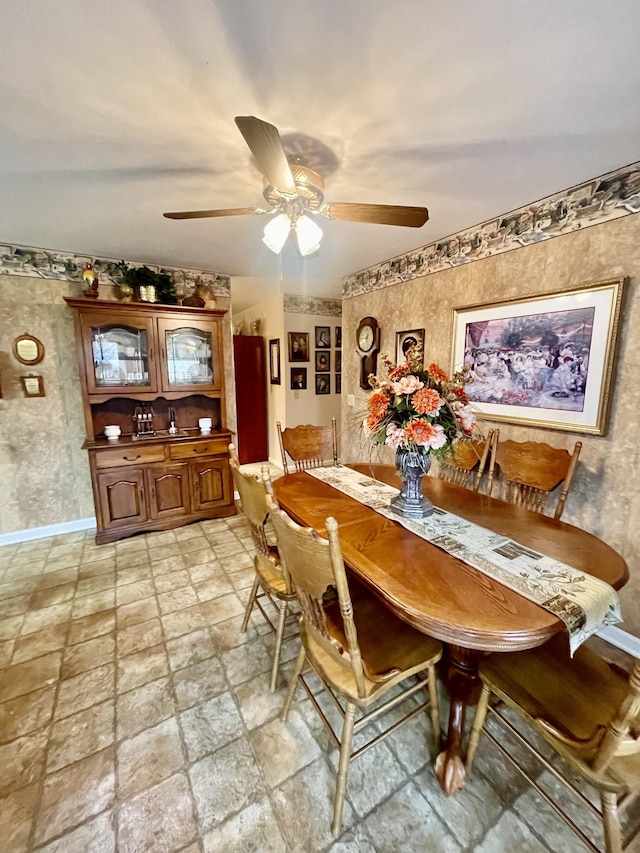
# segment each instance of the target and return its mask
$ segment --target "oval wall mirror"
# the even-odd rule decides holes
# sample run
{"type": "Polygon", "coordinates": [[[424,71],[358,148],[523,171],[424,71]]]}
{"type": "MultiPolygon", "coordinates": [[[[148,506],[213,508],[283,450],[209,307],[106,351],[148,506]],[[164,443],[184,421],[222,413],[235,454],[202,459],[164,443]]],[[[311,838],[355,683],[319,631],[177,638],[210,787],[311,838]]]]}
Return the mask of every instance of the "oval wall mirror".
{"type": "Polygon", "coordinates": [[[38,363],[43,359],[45,352],[44,346],[40,340],[32,335],[25,334],[16,338],[13,343],[13,353],[16,359],[23,364],[30,365],[34,365],[38,363]]]}

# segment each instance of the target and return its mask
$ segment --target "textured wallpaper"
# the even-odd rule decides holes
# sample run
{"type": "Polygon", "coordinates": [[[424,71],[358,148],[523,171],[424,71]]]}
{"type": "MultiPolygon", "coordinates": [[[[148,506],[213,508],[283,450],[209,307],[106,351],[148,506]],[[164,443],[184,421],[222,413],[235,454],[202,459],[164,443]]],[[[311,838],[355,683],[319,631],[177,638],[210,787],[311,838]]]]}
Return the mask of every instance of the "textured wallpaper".
{"type": "MultiPolygon", "coordinates": [[[[640,635],[640,527],[636,522],[640,508],[640,490],[633,474],[640,461],[640,445],[636,434],[640,396],[640,298],[636,289],[640,274],[640,216],[626,216],[554,239],[350,298],[343,301],[343,359],[342,460],[369,459],[360,427],[368,394],[358,387],[359,358],[355,346],[355,331],[362,316],[373,315],[381,325],[381,349],[394,357],[396,331],[425,327],[425,359],[436,361],[448,370],[450,361],[453,308],[563,290],[572,287],[625,276],[629,278],[621,325],[618,363],[613,385],[609,429],[606,436],[594,436],[500,423],[501,436],[518,440],[545,441],[555,446],[572,449],[577,439],[583,440],[582,453],[562,520],[584,528],[605,540],[627,559],[632,578],[621,594],[626,629],[640,635]],[[355,407],[346,406],[347,394],[355,395],[355,407]]],[[[392,454],[383,453],[379,461],[393,462],[392,454]]]]}

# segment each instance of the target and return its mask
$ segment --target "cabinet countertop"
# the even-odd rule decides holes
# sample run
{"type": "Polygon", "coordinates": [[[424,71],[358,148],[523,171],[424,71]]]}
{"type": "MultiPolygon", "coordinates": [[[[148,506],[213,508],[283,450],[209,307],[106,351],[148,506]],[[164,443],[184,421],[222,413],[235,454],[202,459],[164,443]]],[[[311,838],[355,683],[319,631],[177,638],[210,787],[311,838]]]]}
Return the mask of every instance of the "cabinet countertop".
{"type": "Polygon", "coordinates": [[[213,430],[203,435],[197,427],[190,429],[178,429],[177,433],[171,434],[166,430],[158,430],[155,434],[146,436],[138,436],[134,434],[121,434],[119,438],[111,440],[101,437],[91,440],[85,440],[82,446],[83,449],[93,449],[118,448],[152,444],[157,443],[180,443],[190,441],[203,441],[220,438],[231,438],[234,434],[228,430],[213,430]]]}

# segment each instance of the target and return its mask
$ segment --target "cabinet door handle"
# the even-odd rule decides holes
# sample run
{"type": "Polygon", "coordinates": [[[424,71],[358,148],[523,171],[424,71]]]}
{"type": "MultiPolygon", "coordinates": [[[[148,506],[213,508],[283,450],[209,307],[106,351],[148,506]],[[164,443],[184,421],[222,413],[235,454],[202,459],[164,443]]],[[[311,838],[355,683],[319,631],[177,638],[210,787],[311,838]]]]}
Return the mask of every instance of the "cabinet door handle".
{"type": "Polygon", "coordinates": [[[123,458],[127,461],[135,461],[140,458],[141,458],[141,455],[139,454],[135,455],[137,456],[132,457],[124,455],[123,458]]]}
{"type": "Polygon", "coordinates": [[[194,453],[199,454],[204,454],[209,453],[209,449],[206,447],[202,448],[198,448],[194,449],[194,453]]]}

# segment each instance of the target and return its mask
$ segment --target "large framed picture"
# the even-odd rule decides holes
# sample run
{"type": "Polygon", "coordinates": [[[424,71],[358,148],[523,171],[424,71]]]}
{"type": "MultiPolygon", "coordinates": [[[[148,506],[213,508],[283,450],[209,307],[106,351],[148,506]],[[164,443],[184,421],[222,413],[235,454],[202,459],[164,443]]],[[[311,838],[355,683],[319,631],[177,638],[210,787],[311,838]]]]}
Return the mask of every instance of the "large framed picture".
{"type": "Polygon", "coordinates": [[[467,366],[473,381],[464,388],[477,414],[489,420],[601,435],[606,433],[608,412],[624,286],[624,279],[616,279],[548,295],[453,309],[452,372],[467,366]]]}
{"type": "Polygon", "coordinates": [[[288,334],[289,354],[289,362],[309,362],[309,333],[289,332],[288,334]]]}
{"type": "Polygon", "coordinates": [[[425,329],[413,329],[415,330],[402,331],[396,333],[396,364],[400,364],[406,361],[408,352],[411,347],[418,345],[424,350],[425,329]]]}
{"type": "Polygon", "coordinates": [[[270,384],[281,384],[280,357],[280,339],[271,339],[269,342],[269,356],[270,378],[270,384]]]}

